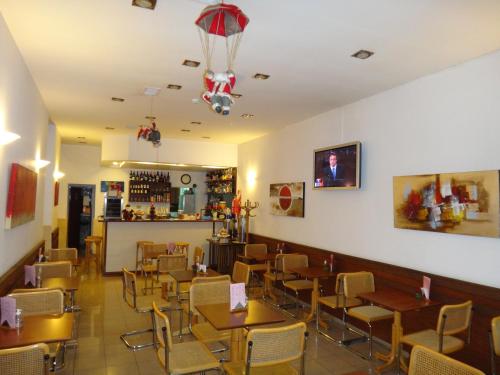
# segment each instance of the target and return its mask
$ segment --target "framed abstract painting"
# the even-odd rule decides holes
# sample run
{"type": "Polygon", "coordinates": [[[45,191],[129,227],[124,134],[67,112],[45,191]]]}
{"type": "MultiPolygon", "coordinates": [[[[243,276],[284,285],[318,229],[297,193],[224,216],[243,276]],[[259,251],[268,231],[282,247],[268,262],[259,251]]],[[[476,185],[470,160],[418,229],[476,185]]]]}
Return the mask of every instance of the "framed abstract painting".
{"type": "Polygon", "coordinates": [[[11,169],[7,202],[5,229],[11,229],[35,219],[37,185],[37,173],[29,169],[24,167],[19,164],[13,163],[11,169]]]}
{"type": "Polygon", "coordinates": [[[408,176],[398,176],[393,178],[394,220],[394,227],[399,228],[489,237],[500,237],[500,174],[498,170],[450,173],[408,176]]]}
{"type": "Polygon", "coordinates": [[[270,196],[271,214],[281,216],[304,217],[304,200],[305,182],[293,182],[291,183],[278,183],[270,185],[270,196]]]}

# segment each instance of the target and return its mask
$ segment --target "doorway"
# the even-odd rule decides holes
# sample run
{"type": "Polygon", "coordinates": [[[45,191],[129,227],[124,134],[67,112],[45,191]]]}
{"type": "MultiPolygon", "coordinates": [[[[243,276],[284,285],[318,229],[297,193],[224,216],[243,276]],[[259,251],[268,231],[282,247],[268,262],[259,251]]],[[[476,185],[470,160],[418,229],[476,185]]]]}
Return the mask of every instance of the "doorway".
{"type": "Polygon", "coordinates": [[[67,245],[71,248],[77,248],[79,256],[82,257],[85,252],[85,244],[84,239],[88,236],[92,234],[92,229],[95,205],[95,185],[68,184],[68,215],[67,238],[67,245]]]}

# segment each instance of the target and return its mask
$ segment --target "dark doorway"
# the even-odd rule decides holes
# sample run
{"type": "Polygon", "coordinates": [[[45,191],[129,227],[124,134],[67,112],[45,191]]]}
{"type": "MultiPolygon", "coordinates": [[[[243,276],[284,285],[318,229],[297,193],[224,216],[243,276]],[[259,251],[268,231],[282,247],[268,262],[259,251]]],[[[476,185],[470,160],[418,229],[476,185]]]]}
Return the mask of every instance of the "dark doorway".
{"type": "Polygon", "coordinates": [[[85,249],[85,244],[84,239],[88,236],[92,234],[92,219],[94,215],[95,189],[95,185],[86,185],[70,184],[68,187],[68,218],[67,237],[68,247],[73,248],[78,248],[79,256],[83,256],[85,249]]]}

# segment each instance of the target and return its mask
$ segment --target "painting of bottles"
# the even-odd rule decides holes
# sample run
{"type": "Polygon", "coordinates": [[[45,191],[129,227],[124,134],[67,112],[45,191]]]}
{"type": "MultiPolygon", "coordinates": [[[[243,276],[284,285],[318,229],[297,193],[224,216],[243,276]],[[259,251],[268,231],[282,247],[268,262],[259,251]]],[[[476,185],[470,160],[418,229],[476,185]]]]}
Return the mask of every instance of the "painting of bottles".
{"type": "Polygon", "coordinates": [[[487,171],[448,173],[408,176],[397,176],[393,178],[394,216],[394,226],[398,228],[491,237],[500,237],[500,174],[498,170],[487,171]]]}

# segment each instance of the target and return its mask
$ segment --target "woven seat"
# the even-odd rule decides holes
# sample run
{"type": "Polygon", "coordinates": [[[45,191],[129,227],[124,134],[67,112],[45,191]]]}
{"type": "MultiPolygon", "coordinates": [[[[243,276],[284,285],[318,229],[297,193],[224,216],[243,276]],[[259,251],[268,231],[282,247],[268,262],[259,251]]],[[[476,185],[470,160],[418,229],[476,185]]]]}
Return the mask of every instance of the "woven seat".
{"type": "Polygon", "coordinates": [[[27,346],[0,350],[0,374],[17,375],[47,375],[49,372],[49,347],[45,344],[39,344],[27,346]]]}
{"type": "Polygon", "coordinates": [[[412,349],[408,374],[409,375],[485,375],[483,372],[468,365],[422,346],[417,345],[412,349]]]}
{"type": "MultiPolygon", "coordinates": [[[[439,334],[435,330],[429,329],[412,334],[406,335],[405,334],[403,343],[413,346],[418,345],[424,346],[430,349],[435,351],[439,351],[439,334]]],[[[443,339],[442,353],[447,354],[460,350],[464,347],[464,341],[460,339],[453,336],[444,336],[443,339]]]]}
{"type": "Polygon", "coordinates": [[[489,332],[490,342],[491,363],[491,367],[492,375],[496,375],[496,357],[500,357],[500,316],[499,316],[492,319],[491,326],[491,331],[489,332]]]}
{"type": "Polygon", "coordinates": [[[198,340],[206,343],[223,341],[227,341],[230,336],[230,330],[211,330],[204,325],[196,329],[195,327],[200,324],[207,324],[195,306],[200,305],[223,303],[229,303],[229,295],[230,283],[227,279],[222,281],[208,282],[201,283],[197,282],[192,284],[190,288],[189,319],[189,327],[190,331],[198,340]]]}
{"type": "MultiPolygon", "coordinates": [[[[123,274],[122,278],[123,292],[123,298],[127,305],[132,308],[138,313],[150,313],[152,323],[153,325],[153,309],[152,305],[158,297],[154,296],[139,296],[137,292],[137,282],[135,273],[130,272],[125,268],[122,269],[123,274]]],[[[134,345],[129,342],[127,338],[133,336],[144,334],[150,332],[154,337],[153,327],[150,328],[127,332],[120,335],[120,338],[129,349],[137,350],[152,346],[154,345],[154,341],[134,345]]],[[[178,306],[160,300],[158,303],[161,307],[162,311],[166,311],[170,312],[175,311],[179,312],[180,327],[182,327],[182,308],[178,306]]]]}
{"type": "Polygon", "coordinates": [[[342,296],[335,295],[331,296],[319,297],[318,302],[333,309],[358,306],[362,304],[361,300],[357,298],[342,298],[342,296]]]}
{"type": "MultiPolygon", "coordinates": [[[[286,254],[282,256],[282,261],[283,273],[286,275],[293,274],[293,269],[298,268],[305,268],[309,267],[307,255],[299,254],[286,254]]],[[[285,293],[285,299],[286,297],[286,289],[290,289],[294,291],[296,295],[296,317],[298,316],[299,306],[299,292],[305,290],[313,290],[314,286],[313,281],[304,279],[287,280],[285,276],[282,282],[285,293]]]]}
{"type": "MultiPolygon", "coordinates": [[[[392,319],[394,315],[392,311],[376,306],[359,306],[355,307],[345,308],[347,315],[362,321],[368,325],[369,329],[369,334],[368,338],[369,344],[369,350],[368,357],[371,361],[373,352],[372,327],[372,323],[382,320],[392,319]]],[[[373,274],[370,272],[357,272],[353,273],[346,273],[343,278],[344,282],[344,294],[347,299],[358,298],[358,295],[362,293],[369,293],[375,291],[375,286],[373,274]]]]}
{"type": "MultiPolygon", "coordinates": [[[[39,290],[33,289],[29,292],[11,293],[8,296],[16,299],[16,308],[22,309],[25,316],[46,315],[44,314],[55,315],[60,315],[64,313],[64,295],[62,291],[58,289],[49,289],[39,290]]],[[[64,361],[65,345],[61,343],[57,342],[48,344],[49,355],[52,360],[53,367],[58,369],[64,367],[64,361]],[[57,358],[61,358],[59,362],[58,362],[57,358]]]]}
{"type": "Polygon", "coordinates": [[[213,369],[219,370],[220,365],[216,357],[209,351],[205,345],[197,341],[184,342],[176,344],[173,344],[169,319],[158,308],[153,302],[154,318],[154,327],[155,341],[157,344],[157,357],[167,374],[187,374],[207,371],[213,369]]]}
{"type": "Polygon", "coordinates": [[[272,280],[273,281],[292,280],[296,279],[296,275],[292,274],[285,274],[281,272],[272,271],[270,272],[266,272],[264,275],[265,278],[268,278],[272,280]]]}
{"type": "Polygon", "coordinates": [[[50,262],[59,261],[69,260],[70,261],[76,261],[78,258],[78,250],[75,248],[62,248],[58,249],[50,249],[49,252],[49,260],[50,262]]]}
{"type": "Polygon", "coordinates": [[[282,374],[304,374],[305,352],[306,348],[307,328],[304,322],[301,322],[291,325],[275,328],[258,328],[250,330],[247,336],[247,345],[243,362],[232,362],[223,364],[223,368],[225,372],[231,375],[282,374]],[[300,373],[289,364],[292,362],[300,359],[300,373]]]}

